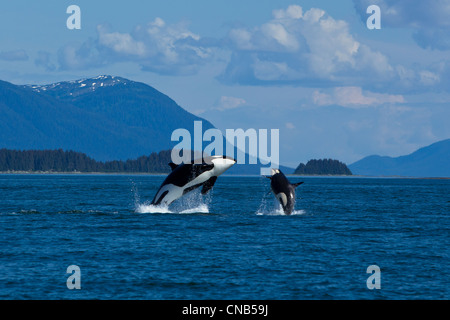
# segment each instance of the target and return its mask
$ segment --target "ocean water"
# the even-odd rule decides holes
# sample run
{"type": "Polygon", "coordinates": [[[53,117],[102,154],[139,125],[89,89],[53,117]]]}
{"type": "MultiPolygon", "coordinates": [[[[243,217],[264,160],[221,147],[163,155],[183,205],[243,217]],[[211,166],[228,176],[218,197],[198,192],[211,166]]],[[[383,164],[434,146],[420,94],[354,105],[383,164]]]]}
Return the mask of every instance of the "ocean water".
{"type": "Polygon", "coordinates": [[[148,205],[165,176],[133,175],[0,175],[0,299],[295,299],[450,299],[449,245],[450,225],[450,180],[288,177],[292,181],[306,181],[297,190],[295,211],[290,217],[283,214],[270,191],[269,180],[261,177],[220,176],[210,194],[202,196],[196,191],[175,202],[168,208],[158,208],[148,205]],[[68,289],[67,280],[73,275],[66,270],[71,264],[80,267],[80,289],[68,289]],[[371,265],[379,266],[379,289],[369,289],[367,283],[372,274],[366,270],[371,265]]]}

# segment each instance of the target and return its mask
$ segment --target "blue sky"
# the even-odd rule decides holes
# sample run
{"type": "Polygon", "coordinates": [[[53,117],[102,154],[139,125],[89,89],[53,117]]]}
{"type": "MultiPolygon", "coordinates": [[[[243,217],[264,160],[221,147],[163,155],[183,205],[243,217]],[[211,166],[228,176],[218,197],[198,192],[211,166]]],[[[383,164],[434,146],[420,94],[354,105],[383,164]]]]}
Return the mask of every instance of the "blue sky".
{"type": "Polygon", "coordinates": [[[371,154],[399,156],[450,136],[450,0],[417,1],[367,0],[323,1],[143,1],[131,0],[119,2],[103,1],[19,1],[2,3],[0,42],[0,79],[18,84],[42,84],[107,74],[120,76],[149,84],[172,98],[185,109],[209,120],[220,129],[233,128],[280,129],[280,159],[282,164],[294,167],[313,158],[336,158],[349,164],[371,154]],[[366,26],[367,6],[377,4],[381,10],[381,30],[369,30],[366,26]],[[66,8],[73,3],[81,7],[81,30],[68,30],[66,8]]]}

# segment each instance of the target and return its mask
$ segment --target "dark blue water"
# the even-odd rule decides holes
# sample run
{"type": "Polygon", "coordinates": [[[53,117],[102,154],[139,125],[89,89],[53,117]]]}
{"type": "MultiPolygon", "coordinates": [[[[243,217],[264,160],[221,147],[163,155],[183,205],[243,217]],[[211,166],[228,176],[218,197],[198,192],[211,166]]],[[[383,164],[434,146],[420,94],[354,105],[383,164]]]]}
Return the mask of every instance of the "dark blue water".
{"type": "Polygon", "coordinates": [[[204,198],[196,192],[177,202],[167,210],[155,210],[148,205],[165,176],[87,175],[0,175],[0,299],[449,299],[450,180],[334,178],[300,178],[290,177],[291,181],[306,181],[298,188],[296,210],[292,216],[282,215],[269,191],[269,181],[265,178],[220,176],[211,195],[204,198]],[[81,289],[68,290],[66,284],[69,275],[66,271],[69,265],[78,265],[81,271],[81,289]],[[366,268],[376,264],[381,270],[381,288],[369,290],[366,283],[369,275],[366,268]]]}

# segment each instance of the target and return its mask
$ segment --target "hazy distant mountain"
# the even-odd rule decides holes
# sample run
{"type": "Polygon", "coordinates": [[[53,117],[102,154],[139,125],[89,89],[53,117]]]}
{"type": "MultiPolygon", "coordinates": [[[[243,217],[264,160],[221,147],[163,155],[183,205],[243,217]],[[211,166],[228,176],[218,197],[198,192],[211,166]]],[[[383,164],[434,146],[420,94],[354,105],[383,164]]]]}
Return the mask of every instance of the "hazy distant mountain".
{"type": "Polygon", "coordinates": [[[440,141],[419,149],[411,154],[394,158],[385,156],[372,155],[364,158],[350,165],[349,167],[353,174],[375,176],[400,176],[423,177],[450,177],[450,139],[440,141]]]}
{"type": "MultiPolygon", "coordinates": [[[[16,85],[0,80],[0,148],[19,150],[52,150],[56,149],[71,150],[84,153],[98,161],[135,159],[141,156],[173,148],[179,141],[171,142],[171,135],[175,129],[183,128],[189,131],[194,140],[194,121],[202,121],[203,131],[214,127],[211,123],[186,111],[170,98],[149,85],[114,76],[100,76],[93,78],[62,82],[46,85],[16,85]]],[[[236,165],[228,172],[238,174],[259,174],[260,165],[236,165]]],[[[281,167],[288,173],[294,172],[291,168],[281,167]]],[[[205,141],[203,148],[210,143],[205,141]]]]}

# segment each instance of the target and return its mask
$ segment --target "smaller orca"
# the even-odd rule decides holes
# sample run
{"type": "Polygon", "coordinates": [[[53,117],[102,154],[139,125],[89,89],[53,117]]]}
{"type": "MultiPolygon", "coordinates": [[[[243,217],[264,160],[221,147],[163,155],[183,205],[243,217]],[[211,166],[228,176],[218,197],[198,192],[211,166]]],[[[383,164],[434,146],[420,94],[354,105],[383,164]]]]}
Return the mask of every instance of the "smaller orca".
{"type": "Polygon", "coordinates": [[[272,176],[265,176],[271,180],[271,187],[272,191],[277,199],[280,203],[282,207],[285,214],[290,215],[294,209],[295,201],[295,188],[304,182],[302,182],[291,184],[286,177],[280,170],[276,169],[271,169],[272,176]]]}
{"type": "Polygon", "coordinates": [[[236,163],[236,160],[225,156],[212,156],[203,158],[201,162],[195,160],[190,163],[184,163],[177,165],[173,163],[169,163],[172,171],[162,183],[151,204],[154,205],[163,205],[167,206],[187,193],[197,188],[202,187],[201,193],[206,194],[213,186],[219,176],[236,163]]]}

